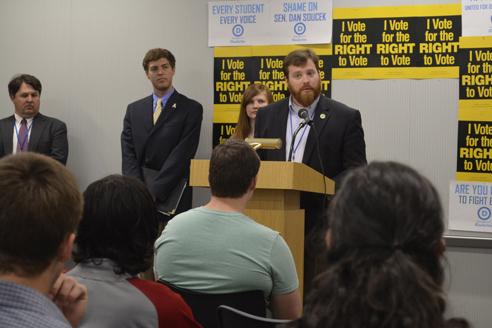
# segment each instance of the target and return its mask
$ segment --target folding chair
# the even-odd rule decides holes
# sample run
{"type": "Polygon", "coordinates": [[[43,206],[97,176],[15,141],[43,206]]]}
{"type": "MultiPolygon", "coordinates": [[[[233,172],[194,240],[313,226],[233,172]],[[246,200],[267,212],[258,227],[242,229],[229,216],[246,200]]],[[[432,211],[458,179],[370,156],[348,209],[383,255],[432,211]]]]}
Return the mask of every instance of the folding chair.
{"type": "Polygon", "coordinates": [[[226,305],[222,305],[218,307],[217,312],[219,320],[219,328],[272,328],[277,327],[277,325],[289,323],[292,320],[273,319],[255,315],[242,311],[226,305]]]}

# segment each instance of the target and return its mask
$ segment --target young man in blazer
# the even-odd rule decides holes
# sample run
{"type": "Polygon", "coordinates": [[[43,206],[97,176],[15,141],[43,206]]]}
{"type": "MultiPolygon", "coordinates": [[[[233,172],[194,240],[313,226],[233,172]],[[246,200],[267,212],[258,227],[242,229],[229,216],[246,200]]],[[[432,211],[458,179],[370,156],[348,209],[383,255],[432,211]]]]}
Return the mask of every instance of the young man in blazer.
{"type": "Polygon", "coordinates": [[[40,99],[42,88],[41,82],[34,76],[26,74],[21,74],[13,78],[9,83],[8,88],[10,97],[15,107],[15,114],[0,120],[0,157],[13,153],[28,151],[44,154],[60,162],[65,165],[68,157],[68,151],[67,128],[65,123],[57,119],[46,116],[39,113],[40,103],[40,99]]]}
{"type": "MultiPolygon", "coordinates": [[[[122,169],[123,175],[132,176],[144,181],[158,204],[166,201],[180,183],[189,176],[190,161],[194,156],[198,147],[203,111],[202,105],[175,90],[172,83],[175,72],[175,65],[176,61],[174,55],[166,49],[156,48],[148,51],[143,60],[143,67],[147,76],[153,87],[153,94],[129,104],[125,115],[121,137],[122,157],[122,169]],[[148,178],[143,174],[150,171],[154,173],[152,178],[148,178]]],[[[192,200],[191,187],[186,187],[176,212],[177,213],[190,209],[192,200]]]]}
{"type": "MultiPolygon", "coordinates": [[[[302,162],[328,177],[335,180],[336,186],[340,183],[347,170],[367,163],[366,159],[365,144],[360,112],[321,94],[321,83],[318,66],[319,58],[311,49],[301,49],[290,52],[284,59],[283,69],[290,94],[290,97],[260,109],[257,113],[255,131],[255,138],[281,138],[284,146],[278,150],[266,150],[258,152],[262,160],[286,161],[291,152],[291,161],[302,162]],[[301,109],[305,109],[312,123],[300,129],[291,148],[294,132],[304,120],[297,115],[301,109]],[[319,145],[320,157],[316,152],[319,145]]],[[[316,233],[320,232],[322,225],[322,217],[325,211],[323,195],[308,193],[301,193],[301,208],[305,209],[306,216],[305,225],[306,241],[305,252],[305,291],[309,289],[310,280],[314,274],[314,267],[309,263],[314,251],[310,251],[314,246],[309,242],[315,239],[316,233]]]]}

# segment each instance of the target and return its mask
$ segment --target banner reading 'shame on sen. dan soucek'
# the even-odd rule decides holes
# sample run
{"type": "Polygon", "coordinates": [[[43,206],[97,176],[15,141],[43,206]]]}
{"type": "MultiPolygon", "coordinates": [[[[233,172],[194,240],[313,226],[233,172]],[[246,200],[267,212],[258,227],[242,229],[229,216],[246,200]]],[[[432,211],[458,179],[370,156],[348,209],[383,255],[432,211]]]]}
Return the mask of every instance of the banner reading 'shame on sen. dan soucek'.
{"type": "MultiPolygon", "coordinates": [[[[278,101],[289,96],[287,85],[283,70],[283,60],[286,55],[293,50],[307,47],[298,45],[288,45],[284,46],[255,46],[233,47],[215,47],[214,52],[214,98],[213,121],[213,146],[221,143],[232,135],[237,122],[242,94],[251,83],[260,83],[266,85],[272,93],[274,101],[278,101]]],[[[314,50],[320,59],[319,66],[321,82],[321,93],[331,97],[331,45],[325,45],[309,45],[308,47],[314,50]]]]}

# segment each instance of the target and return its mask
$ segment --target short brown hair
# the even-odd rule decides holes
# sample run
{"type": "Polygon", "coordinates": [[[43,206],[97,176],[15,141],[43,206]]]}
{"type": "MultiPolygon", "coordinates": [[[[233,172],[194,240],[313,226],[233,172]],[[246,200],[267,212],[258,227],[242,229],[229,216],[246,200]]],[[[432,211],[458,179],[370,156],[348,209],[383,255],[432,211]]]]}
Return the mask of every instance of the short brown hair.
{"type": "Polygon", "coordinates": [[[0,273],[13,273],[20,276],[35,276],[43,272],[52,262],[56,258],[60,246],[67,236],[76,230],[82,211],[82,196],[79,190],[74,177],[62,164],[44,155],[31,153],[22,153],[8,156],[0,160],[0,273]]]}
{"type": "Polygon", "coordinates": [[[9,97],[13,98],[20,88],[23,82],[24,83],[28,85],[29,85],[41,95],[42,87],[42,85],[40,81],[34,76],[27,74],[21,74],[14,76],[11,80],[8,85],[9,97]]]}
{"type": "Polygon", "coordinates": [[[143,60],[143,67],[146,73],[147,71],[148,73],[148,67],[150,62],[158,60],[162,58],[164,58],[168,60],[170,65],[174,70],[176,61],[174,56],[169,50],[160,48],[153,48],[155,49],[150,49],[146,54],[143,60]]]}
{"type": "Polygon", "coordinates": [[[288,74],[289,70],[288,71],[289,66],[304,66],[310,58],[315,64],[317,70],[319,71],[319,58],[314,51],[308,48],[304,48],[306,49],[301,49],[295,50],[291,52],[284,58],[283,67],[283,71],[287,80],[289,78],[288,74]]]}
{"type": "Polygon", "coordinates": [[[236,139],[229,139],[224,143],[216,146],[213,151],[211,157],[208,177],[212,195],[217,197],[230,198],[238,198],[244,195],[248,190],[259,169],[260,161],[258,156],[251,146],[242,140],[236,139]]]}

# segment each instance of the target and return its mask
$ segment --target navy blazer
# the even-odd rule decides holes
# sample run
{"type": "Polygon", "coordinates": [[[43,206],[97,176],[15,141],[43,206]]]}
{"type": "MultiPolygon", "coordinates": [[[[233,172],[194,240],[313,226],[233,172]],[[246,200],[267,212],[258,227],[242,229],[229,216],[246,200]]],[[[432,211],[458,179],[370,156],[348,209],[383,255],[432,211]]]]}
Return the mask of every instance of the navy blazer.
{"type": "MultiPolygon", "coordinates": [[[[158,200],[165,201],[169,194],[182,178],[189,176],[190,161],[194,156],[198,147],[203,111],[201,104],[179,93],[174,91],[154,126],[153,121],[153,96],[151,95],[129,104],[124,119],[121,137],[122,157],[122,171],[124,175],[133,176],[143,181],[142,167],[146,167],[159,171],[154,183],[148,187],[150,191],[158,200]]],[[[186,205],[191,207],[190,203],[186,205]]],[[[191,203],[191,195],[189,201],[191,203]]]]}
{"type": "MultiPolygon", "coordinates": [[[[49,156],[65,165],[68,157],[68,149],[67,128],[65,123],[55,118],[49,117],[38,113],[33,119],[28,146],[28,151],[39,153],[49,156]]],[[[0,157],[13,153],[13,140],[15,116],[13,115],[0,120],[0,157]]]]}
{"type": "MultiPolygon", "coordinates": [[[[315,111],[313,124],[319,134],[319,147],[325,175],[335,181],[337,187],[348,170],[367,163],[366,157],[365,144],[360,112],[325,96],[321,95],[315,111]]],[[[284,144],[280,150],[260,150],[259,155],[262,160],[279,161],[286,161],[285,137],[288,120],[288,111],[289,99],[287,98],[260,109],[257,113],[255,125],[255,138],[281,138],[284,144]]],[[[301,193],[301,207],[306,209],[306,232],[311,229],[315,222],[314,216],[319,216],[323,210],[323,196],[309,193],[301,193]]],[[[321,173],[322,172],[316,149],[316,136],[313,127],[311,127],[306,144],[302,162],[321,173]]]]}

